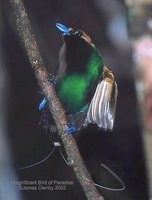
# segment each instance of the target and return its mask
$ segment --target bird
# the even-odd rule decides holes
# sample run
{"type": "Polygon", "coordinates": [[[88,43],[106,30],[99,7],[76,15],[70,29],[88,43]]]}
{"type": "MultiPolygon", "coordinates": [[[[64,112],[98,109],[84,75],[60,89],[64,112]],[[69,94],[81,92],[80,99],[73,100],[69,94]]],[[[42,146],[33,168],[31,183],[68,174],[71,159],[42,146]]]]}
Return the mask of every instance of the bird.
{"type": "MultiPolygon", "coordinates": [[[[58,97],[65,110],[67,116],[68,122],[68,132],[69,134],[80,131],[84,127],[88,126],[90,124],[96,124],[100,128],[104,130],[113,130],[115,115],[116,105],[118,93],[118,87],[112,69],[104,65],[103,59],[99,51],[88,34],[82,30],[71,28],[64,25],[60,23],[56,23],[56,27],[62,33],[63,44],[59,52],[59,65],[56,69],[55,75],[51,76],[51,81],[53,84],[56,91],[58,97]]],[[[48,110],[47,101],[45,97],[39,105],[39,110],[43,110],[43,123],[50,128],[51,132],[55,132],[54,125],[52,125],[52,120],[51,115],[48,110]]]]}

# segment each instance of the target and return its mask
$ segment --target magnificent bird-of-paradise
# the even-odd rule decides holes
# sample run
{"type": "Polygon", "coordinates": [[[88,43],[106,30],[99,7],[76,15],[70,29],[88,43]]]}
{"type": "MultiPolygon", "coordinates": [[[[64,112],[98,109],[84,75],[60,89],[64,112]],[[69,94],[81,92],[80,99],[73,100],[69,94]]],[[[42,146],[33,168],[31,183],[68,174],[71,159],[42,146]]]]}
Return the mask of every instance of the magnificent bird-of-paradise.
{"type": "MultiPolygon", "coordinates": [[[[84,31],[80,30],[76,30],[72,28],[67,27],[60,23],[56,23],[56,27],[61,31],[63,40],[63,44],[59,53],[59,60],[60,64],[55,73],[53,83],[58,96],[66,112],[69,124],[69,129],[66,131],[69,133],[80,131],[81,127],[86,126],[91,123],[96,124],[100,128],[107,130],[111,130],[113,129],[115,114],[115,110],[118,92],[117,86],[114,75],[111,69],[105,66],[102,58],[100,53],[93,43],[91,39],[84,31]]],[[[47,101],[45,97],[39,106],[39,110],[47,110],[47,101]]],[[[51,121],[44,119],[45,123],[51,127],[51,121]]]]}

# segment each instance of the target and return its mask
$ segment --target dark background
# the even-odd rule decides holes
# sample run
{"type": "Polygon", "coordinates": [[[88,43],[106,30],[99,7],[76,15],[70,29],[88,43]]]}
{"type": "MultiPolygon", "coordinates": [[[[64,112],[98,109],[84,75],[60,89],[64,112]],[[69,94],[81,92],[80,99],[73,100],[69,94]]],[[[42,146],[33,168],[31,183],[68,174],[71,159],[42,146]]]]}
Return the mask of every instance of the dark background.
{"type": "MultiPolygon", "coordinates": [[[[103,55],[106,65],[111,67],[114,71],[118,83],[119,93],[116,116],[115,127],[113,133],[100,131],[94,127],[84,130],[76,136],[78,145],[87,167],[96,181],[99,181],[101,176],[101,184],[110,187],[121,187],[117,181],[104,169],[98,167],[102,162],[115,172],[124,182],[126,186],[125,190],[120,192],[116,192],[100,189],[103,195],[106,200],[147,200],[148,196],[145,163],[139,119],[137,111],[137,102],[134,84],[133,69],[131,58],[131,49],[128,42],[120,36],[123,28],[127,27],[127,9],[123,1],[113,0],[105,1],[107,0],[80,0],[74,1],[66,0],[62,1],[56,0],[25,0],[24,2],[46,66],[49,72],[53,73],[54,68],[58,65],[58,53],[62,43],[61,36],[55,26],[55,22],[60,22],[69,26],[83,30],[87,32],[103,55]],[[117,15],[124,20],[123,26],[113,26],[117,36],[121,39],[117,41],[115,37],[109,36],[112,32],[108,32],[110,24],[117,15]]],[[[2,35],[3,55],[7,71],[9,94],[7,103],[8,115],[8,129],[11,148],[15,168],[33,163],[42,159],[50,152],[53,147],[44,130],[39,124],[40,114],[38,110],[38,105],[42,98],[39,92],[39,87],[17,32],[16,30],[15,19],[8,1],[1,1],[2,35]]],[[[22,171],[16,171],[19,180],[69,180],[75,183],[68,187],[66,191],[23,191],[23,199],[28,200],[52,199],[67,200],[86,199],[81,188],[74,175],[72,169],[65,164],[57,150],[52,157],[42,164],[33,168],[22,171]]]]}

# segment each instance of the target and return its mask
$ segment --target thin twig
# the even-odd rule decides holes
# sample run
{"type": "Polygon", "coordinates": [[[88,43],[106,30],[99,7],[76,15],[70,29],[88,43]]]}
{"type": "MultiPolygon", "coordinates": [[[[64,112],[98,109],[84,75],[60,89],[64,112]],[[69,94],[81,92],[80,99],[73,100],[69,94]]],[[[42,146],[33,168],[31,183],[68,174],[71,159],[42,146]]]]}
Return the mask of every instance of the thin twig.
{"type": "Polygon", "coordinates": [[[56,95],[56,93],[49,80],[49,77],[44,65],[44,63],[41,57],[31,26],[26,12],[22,0],[10,0],[13,10],[16,16],[16,20],[17,28],[25,47],[28,56],[32,67],[37,78],[40,86],[46,98],[49,106],[50,111],[54,119],[58,129],[58,133],[61,138],[65,148],[69,162],[73,169],[82,187],[85,194],[89,200],[103,200],[103,198],[98,192],[94,184],[88,171],[85,166],[78,149],[74,138],[70,135],[65,135],[64,131],[68,128],[67,125],[67,120],[64,109],[62,107],[56,95]]]}

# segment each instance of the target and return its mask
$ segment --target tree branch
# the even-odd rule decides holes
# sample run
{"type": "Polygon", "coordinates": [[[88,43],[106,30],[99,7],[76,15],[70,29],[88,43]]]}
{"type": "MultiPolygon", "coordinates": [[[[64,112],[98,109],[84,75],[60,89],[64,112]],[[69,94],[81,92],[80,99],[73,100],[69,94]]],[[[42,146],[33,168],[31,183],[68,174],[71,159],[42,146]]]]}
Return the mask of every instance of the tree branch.
{"type": "Polygon", "coordinates": [[[17,28],[22,40],[32,67],[36,76],[38,80],[38,82],[47,100],[49,107],[51,113],[55,121],[56,125],[58,129],[58,133],[64,145],[67,156],[73,169],[75,174],[81,185],[86,196],[87,196],[88,200],[103,200],[103,198],[98,192],[94,184],[88,171],[85,166],[78,149],[75,140],[72,135],[65,135],[64,131],[68,128],[67,125],[67,120],[64,109],[63,108],[56,95],[56,93],[49,80],[49,76],[45,68],[44,63],[41,57],[32,29],[26,12],[22,0],[10,0],[14,13],[16,16],[16,20],[17,28]]]}

